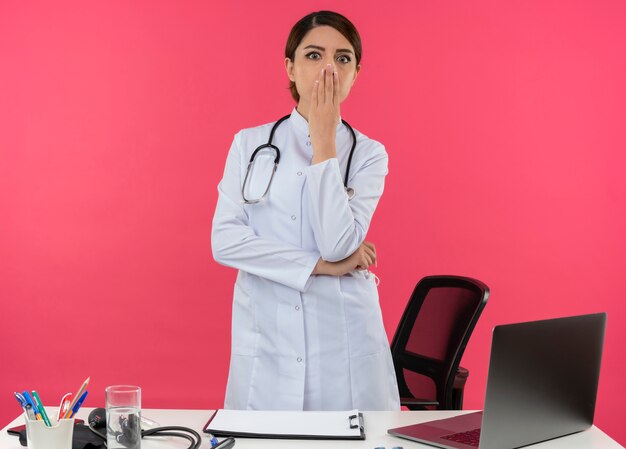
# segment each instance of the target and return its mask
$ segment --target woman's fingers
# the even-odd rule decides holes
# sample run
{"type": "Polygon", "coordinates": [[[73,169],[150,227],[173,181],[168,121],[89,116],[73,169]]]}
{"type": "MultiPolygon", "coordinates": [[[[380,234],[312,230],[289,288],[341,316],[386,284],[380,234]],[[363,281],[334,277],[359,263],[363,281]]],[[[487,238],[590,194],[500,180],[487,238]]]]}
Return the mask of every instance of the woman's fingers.
{"type": "Polygon", "coordinates": [[[339,74],[333,67],[331,64],[327,64],[320,72],[317,79],[314,82],[311,98],[311,108],[321,109],[323,108],[327,111],[331,110],[338,111],[340,105],[339,96],[339,74]]]}
{"type": "Polygon", "coordinates": [[[375,245],[372,243],[364,240],[362,244],[369,248],[375,252],[376,252],[375,245]]]}
{"type": "Polygon", "coordinates": [[[339,105],[339,86],[338,73],[337,71],[333,71],[333,79],[332,77],[333,85],[333,94],[332,101],[334,105],[334,106],[338,107],[339,105]]]}
{"type": "Polygon", "coordinates": [[[318,102],[318,98],[319,82],[318,80],[315,80],[312,91],[311,100],[311,105],[313,105],[317,106],[318,102]]]}
{"type": "Polygon", "coordinates": [[[350,272],[354,270],[368,270],[370,266],[377,264],[377,257],[374,243],[364,241],[354,253],[341,261],[332,263],[332,267],[340,267],[335,269],[340,272],[339,276],[350,272]]]}
{"type": "Polygon", "coordinates": [[[317,107],[320,101],[320,85],[324,80],[324,70],[322,70],[318,76],[318,78],[314,82],[312,94],[311,99],[311,106],[316,107],[317,107]]]}
{"type": "Polygon", "coordinates": [[[367,252],[370,257],[372,262],[371,265],[373,265],[377,266],[377,255],[375,247],[376,246],[372,243],[367,241],[363,241],[362,246],[363,250],[367,252]]]}
{"type": "Polygon", "coordinates": [[[364,245],[364,250],[366,255],[367,255],[369,262],[370,262],[368,266],[377,264],[376,263],[376,259],[377,260],[375,251],[365,246],[364,245]]]}
{"type": "Polygon", "coordinates": [[[364,241],[363,244],[371,252],[373,256],[373,264],[377,266],[377,255],[376,251],[375,246],[374,244],[370,242],[364,241]]]}
{"type": "Polygon", "coordinates": [[[370,249],[363,245],[361,245],[354,254],[355,269],[362,270],[366,269],[374,263],[375,259],[375,255],[370,249]]]}
{"type": "Polygon", "coordinates": [[[333,103],[333,67],[329,64],[320,70],[311,99],[308,118],[310,139],[313,147],[313,163],[321,162],[330,158],[336,157],[336,131],[339,115],[339,107],[333,103]]]}
{"type": "Polygon", "coordinates": [[[331,103],[333,100],[333,70],[332,65],[328,64],[325,70],[325,80],[324,99],[324,103],[331,103]]]}

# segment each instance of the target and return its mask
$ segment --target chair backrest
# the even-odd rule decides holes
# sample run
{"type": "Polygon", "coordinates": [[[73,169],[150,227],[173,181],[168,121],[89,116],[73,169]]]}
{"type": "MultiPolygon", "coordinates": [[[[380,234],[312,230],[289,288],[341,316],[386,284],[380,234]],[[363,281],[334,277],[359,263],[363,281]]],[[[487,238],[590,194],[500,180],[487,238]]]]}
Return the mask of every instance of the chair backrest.
{"type": "Polygon", "coordinates": [[[445,275],[447,276],[428,276],[419,281],[415,288],[398,326],[391,345],[391,350],[401,397],[412,398],[436,399],[439,403],[438,409],[452,409],[452,397],[453,385],[459,364],[471,334],[489,296],[489,288],[482,282],[471,278],[445,275]]]}

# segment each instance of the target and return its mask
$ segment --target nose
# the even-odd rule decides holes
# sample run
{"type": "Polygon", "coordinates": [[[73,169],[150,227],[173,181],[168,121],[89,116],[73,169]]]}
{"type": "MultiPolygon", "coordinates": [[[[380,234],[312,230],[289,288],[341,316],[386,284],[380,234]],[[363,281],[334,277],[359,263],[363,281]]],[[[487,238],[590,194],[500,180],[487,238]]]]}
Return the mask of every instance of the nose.
{"type": "Polygon", "coordinates": [[[337,71],[336,70],[335,62],[333,56],[329,55],[327,57],[326,55],[324,62],[324,66],[331,65],[333,71],[337,71]]]}

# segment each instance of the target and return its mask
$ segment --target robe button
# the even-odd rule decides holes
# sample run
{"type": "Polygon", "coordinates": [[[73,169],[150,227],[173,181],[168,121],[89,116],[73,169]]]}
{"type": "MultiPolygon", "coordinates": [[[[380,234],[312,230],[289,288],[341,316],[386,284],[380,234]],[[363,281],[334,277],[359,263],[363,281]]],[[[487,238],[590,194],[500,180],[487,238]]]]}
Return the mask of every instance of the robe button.
{"type": "Polygon", "coordinates": [[[291,218],[291,220],[296,220],[297,217],[294,215],[292,215],[291,218]]]}
{"type": "Polygon", "coordinates": [[[302,171],[298,171],[297,174],[298,176],[302,176],[303,172],[302,171]]]}
{"type": "Polygon", "coordinates": [[[297,360],[298,363],[301,363],[302,362],[302,358],[300,357],[298,357],[297,360]]]}
{"type": "Polygon", "coordinates": [[[300,306],[298,305],[296,305],[295,308],[296,311],[299,311],[300,310],[300,306]]]}
{"type": "Polygon", "coordinates": [[[306,144],[306,146],[311,146],[311,142],[309,141],[307,141],[306,144]]]}

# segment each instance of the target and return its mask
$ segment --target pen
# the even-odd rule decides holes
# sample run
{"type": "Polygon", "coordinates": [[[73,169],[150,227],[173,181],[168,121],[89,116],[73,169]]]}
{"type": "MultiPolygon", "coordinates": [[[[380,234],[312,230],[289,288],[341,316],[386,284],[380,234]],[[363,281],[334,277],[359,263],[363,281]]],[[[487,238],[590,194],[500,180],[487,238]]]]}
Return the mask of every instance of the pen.
{"type": "Polygon", "coordinates": [[[74,416],[78,411],[86,397],[88,393],[88,391],[84,391],[78,400],[77,400],[72,409],[66,416],[68,419],[74,416]]]}
{"type": "Polygon", "coordinates": [[[30,420],[35,420],[37,419],[30,404],[27,404],[24,408],[24,410],[26,414],[30,420]]]}
{"type": "Polygon", "coordinates": [[[27,402],[25,398],[20,393],[16,392],[14,392],[14,395],[16,398],[21,407],[24,408],[27,404],[27,402]]]}
{"type": "Polygon", "coordinates": [[[48,417],[44,407],[38,394],[35,390],[32,390],[32,395],[36,403],[42,417],[46,425],[46,426],[51,427],[51,423],[48,417]]]}
{"type": "Polygon", "coordinates": [[[214,445],[212,449],[227,449],[232,448],[235,444],[235,439],[231,437],[227,437],[229,438],[226,438],[220,442],[215,446],[214,445]]]}
{"type": "Polygon", "coordinates": [[[216,437],[212,434],[210,433],[205,434],[210,441],[211,447],[213,448],[219,444],[219,442],[216,437]]]}
{"type": "Polygon", "coordinates": [[[68,412],[72,397],[72,393],[67,393],[62,397],[57,414],[57,421],[59,420],[68,412]]]}
{"type": "Polygon", "coordinates": [[[90,381],[90,377],[88,377],[81,386],[79,390],[73,397],[73,399],[69,407],[69,410],[63,416],[62,414],[62,418],[66,418],[70,417],[66,415],[73,409],[76,403],[80,398],[90,381]]]}
{"type": "Polygon", "coordinates": [[[31,406],[33,412],[36,417],[37,420],[42,420],[42,417],[40,413],[36,404],[31,397],[31,396],[28,391],[24,391],[22,394],[23,396],[27,402],[27,404],[31,406]]]}
{"type": "Polygon", "coordinates": [[[14,395],[22,408],[25,414],[28,418],[32,420],[36,420],[36,416],[34,415],[32,407],[26,400],[23,395],[17,392],[14,392],[14,395]]]}

